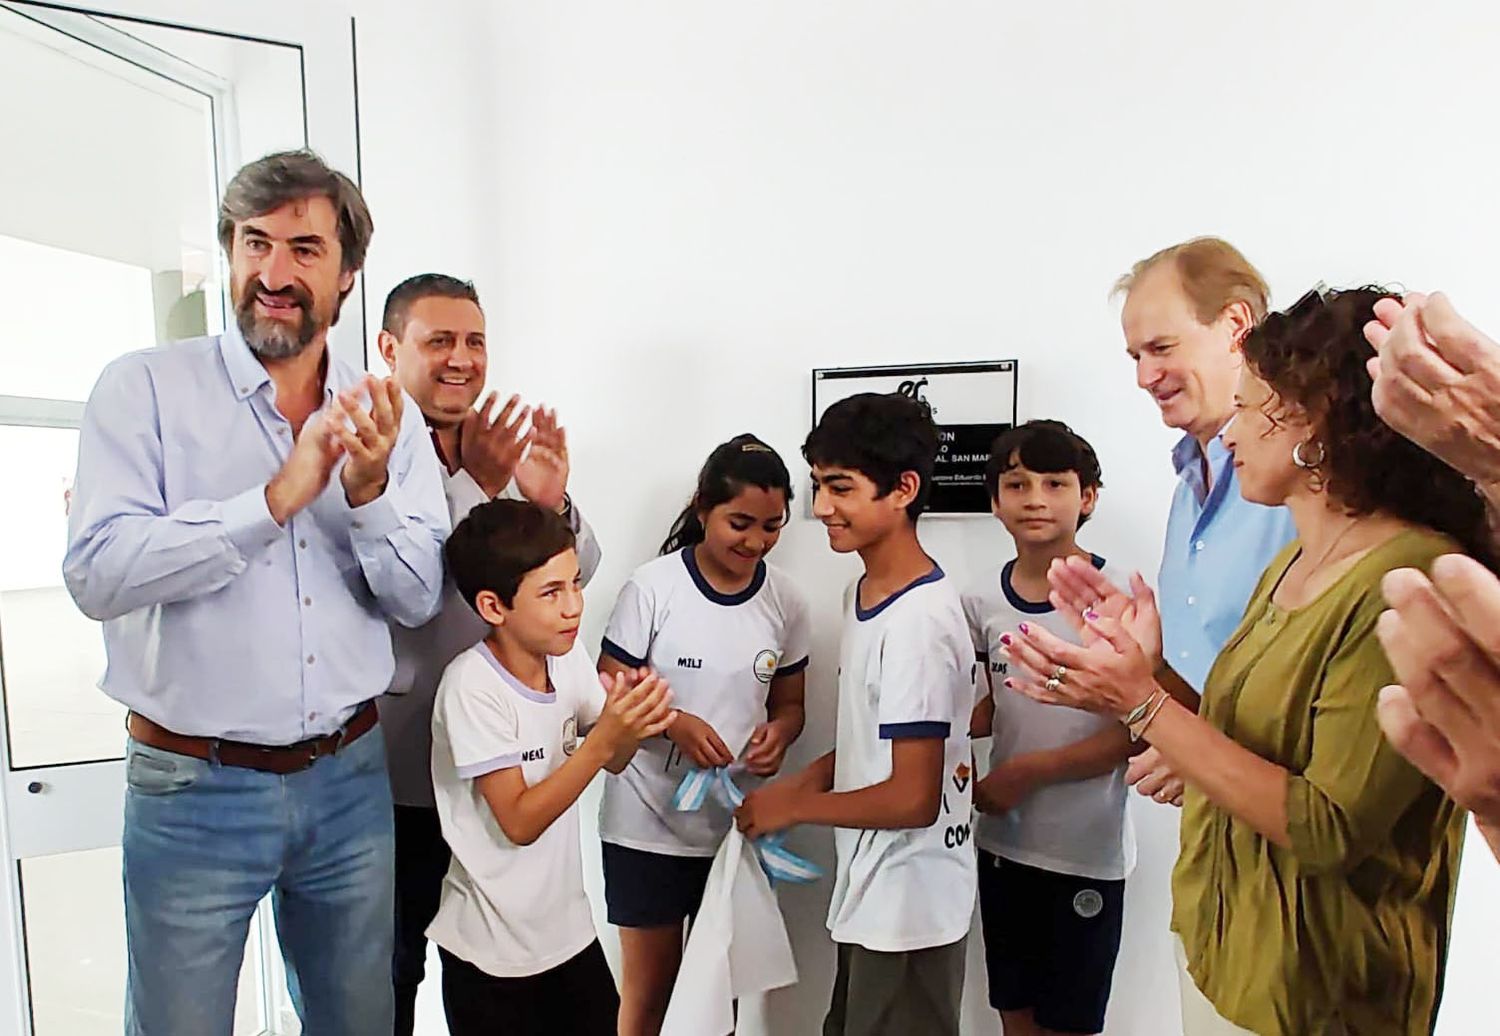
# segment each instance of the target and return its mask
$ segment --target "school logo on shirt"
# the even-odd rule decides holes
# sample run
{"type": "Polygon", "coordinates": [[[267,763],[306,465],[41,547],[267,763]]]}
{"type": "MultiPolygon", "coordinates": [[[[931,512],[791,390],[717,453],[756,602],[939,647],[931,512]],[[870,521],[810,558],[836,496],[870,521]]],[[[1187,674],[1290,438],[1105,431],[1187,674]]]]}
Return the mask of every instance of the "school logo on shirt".
{"type": "Polygon", "coordinates": [[[562,750],[565,756],[572,756],[578,747],[578,727],[576,717],[570,716],[564,721],[562,741],[562,750]]]}
{"type": "Polygon", "coordinates": [[[774,677],[779,661],[779,657],[775,651],[767,649],[761,651],[756,655],[753,665],[754,674],[758,681],[768,684],[774,677]]]}
{"type": "Polygon", "coordinates": [[[966,790],[971,778],[971,769],[966,763],[960,763],[954,772],[952,780],[955,786],[960,793],[966,790]]]}

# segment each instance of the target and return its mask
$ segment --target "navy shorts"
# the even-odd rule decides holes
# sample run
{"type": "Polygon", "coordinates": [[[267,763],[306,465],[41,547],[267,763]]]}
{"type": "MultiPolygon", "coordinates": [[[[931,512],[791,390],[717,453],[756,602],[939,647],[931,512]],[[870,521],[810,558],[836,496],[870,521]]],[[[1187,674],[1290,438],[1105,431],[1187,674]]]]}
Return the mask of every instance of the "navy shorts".
{"type": "Polygon", "coordinates": [[[1093,1034],[1102,1033],[1122,927],[1125,880],[1104,881],[1061,874],[1016,863],[980,850],[978,890],[991,1006],[1002,1012],[1030,1009],[1038,1026],[1064,1033],[1093,1034]]]}
{"type": "Polygon", "coordinates": [[[605,842],[601,846],[608,921],[616,926],[628,928],[651,927],[679,923],[697,914],[714,858],[708,857],[677,856],[640,850],[605,842]]]}

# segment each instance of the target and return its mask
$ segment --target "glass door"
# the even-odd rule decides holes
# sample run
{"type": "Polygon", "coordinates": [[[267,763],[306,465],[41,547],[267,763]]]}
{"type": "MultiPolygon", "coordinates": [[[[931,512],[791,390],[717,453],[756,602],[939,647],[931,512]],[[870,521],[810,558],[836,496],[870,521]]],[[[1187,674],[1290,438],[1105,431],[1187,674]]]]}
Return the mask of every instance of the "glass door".
{"type": "MultiPolygon", "coordinates": [[[[0,387],[0,477],[7,490],[0,558],[0,1031],[46,1036],[112,1036],[122,1030],[125,959],[119,847],[123,794],[124,710],[96,688],[105,666],[100,627],[75,609],[60,576],[82,405],[103,365],[123,353],[177,339],[221,332],[227,315],[226,269],[216,238],[217,203],[224,184],[242,162],[267,152],[312,144],[335,164],[354,172],[352,72],[348,18],[310,15],[301,4],[259,3],[252,14],[263,23],[200,24],[206,5],[147,0],[92,11],[8,0],[0,6],[0,133],[7,157],[0,168],[0,387]],[[311,128],[337,126],[342,111],[348,126],[319,139],[311,128]]],[[[269,915],[264,909],[252,929],[241,978],[235,1036],[292,1031],[269,915]]],[[[363,366],[362,314],[351,305],[333,339],[340,354],[363,366]]]]}

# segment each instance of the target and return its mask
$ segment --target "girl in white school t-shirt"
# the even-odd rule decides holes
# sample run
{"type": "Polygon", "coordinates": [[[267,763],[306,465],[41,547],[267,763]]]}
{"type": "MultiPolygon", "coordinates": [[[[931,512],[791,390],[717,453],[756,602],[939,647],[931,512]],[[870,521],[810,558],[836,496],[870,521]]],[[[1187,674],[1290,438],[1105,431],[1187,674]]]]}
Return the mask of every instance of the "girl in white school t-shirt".
{"type": "Polygon", "coordinates": [[[608,919],[622,930],[620,1036],[654,1036],[660,1029],[681,960],[685,922],[697,912],[712,860],[732,822],[732,807],[713,790],[697,811],[678,811],[673,799],[684,777],[695,769],[724,768],[739,785],[775,774],[803,725],[804,671],[809,658],[806,600],[785,575],[765,562],[790,514],[792,491],[787,467],[772,448],[748,433],[717,446],[701,469],[694,497],[678,518],[657,558],[638,568],[621,591],[606,630],[598,665],[603,674],[652,667],[669,682],[680,715],[664,735],[644,742],[629,767],[606,782],[600,819],[608,919]]]}

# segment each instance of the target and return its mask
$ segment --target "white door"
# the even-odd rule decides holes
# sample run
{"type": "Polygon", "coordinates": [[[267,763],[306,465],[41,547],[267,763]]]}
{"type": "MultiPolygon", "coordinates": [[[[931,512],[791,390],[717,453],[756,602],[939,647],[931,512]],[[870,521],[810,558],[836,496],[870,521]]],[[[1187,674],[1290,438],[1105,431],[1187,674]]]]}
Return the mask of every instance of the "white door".
{"type": "MultiPolygon", "coordinates": [[[[119,847],[123,789],[123,710],[95,688],[105,664],[99,628],[76,610],[61,583],[66,510],[83,402],[105,362],[156,342],[222,331],[226,317],[225,269],[215,229],[218,196],[237,166],[268,151],[311,145],[336,166],[357,177],[352,35],[347,9],[302,3],[209,4],[154,0],[94,4],[91,11],[4,0],[0,13],[0,329],[0,725],[0,1031],[43,1036],[113,1036],[121,1031],[125,964],[119,847]]],[[[241,980],[236,1036],[291,1028],[267,911],[251,933],[241,980]]],[[[364,367],[362,306],[348,306],[332,340],[341,356],[364,367]]]]}

